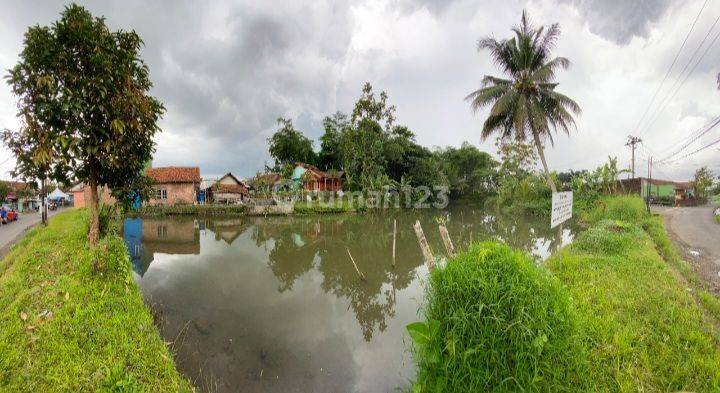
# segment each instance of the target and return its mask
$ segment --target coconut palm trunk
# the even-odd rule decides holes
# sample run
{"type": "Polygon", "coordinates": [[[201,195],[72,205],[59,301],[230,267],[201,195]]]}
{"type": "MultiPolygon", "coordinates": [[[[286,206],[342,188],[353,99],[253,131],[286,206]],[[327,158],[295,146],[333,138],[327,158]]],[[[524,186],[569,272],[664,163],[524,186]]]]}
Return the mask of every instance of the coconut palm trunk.
{"type": "Polygon", "coordinates": [[[544,154],[544,150],[538,133],[532,126],[532,131],[533,137],[541,162],[543,166],[544,172],[548,186],[549,186],[553,193],[557,192],[556,186],[549,171],[544,154]]]}

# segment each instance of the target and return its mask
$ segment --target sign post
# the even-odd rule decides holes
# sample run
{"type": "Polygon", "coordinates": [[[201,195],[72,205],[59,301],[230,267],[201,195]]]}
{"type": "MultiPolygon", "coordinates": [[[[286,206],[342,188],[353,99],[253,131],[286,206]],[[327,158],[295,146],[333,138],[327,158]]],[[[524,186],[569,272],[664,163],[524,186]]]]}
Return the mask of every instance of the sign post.
{"type": "Polygon", "coordinates": [[[573,191],[567,192],[558,192],[552,194],[551,229],[561,224],[572,217],[573,191]]]}

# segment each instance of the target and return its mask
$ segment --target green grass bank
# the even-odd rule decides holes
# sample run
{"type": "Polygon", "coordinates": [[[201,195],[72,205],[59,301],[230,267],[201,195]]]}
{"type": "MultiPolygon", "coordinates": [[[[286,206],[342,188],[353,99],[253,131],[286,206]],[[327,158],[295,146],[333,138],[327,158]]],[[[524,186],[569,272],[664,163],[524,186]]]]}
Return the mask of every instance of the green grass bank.
{"type": "Polygon", "coordinates": [[[144,304],[140,293],[132,278],[131,268],[123,240],[115,236],[106,236],[94,250],[89,248],[87,242],[88,219],[85,210],[73,210],[53,216],[47,228],[38,227],[30,231],[0,263],[0,384],[0,391],[26,392],[77,391],[191,391],[190,385],[176,371],[171,355],[158,333],[149,310],[144,304]]]}
{"type": "Polygon", "coordinates": [[[419,372],[415,390],[425,392],[444,386],[446,391],[529,391],[644,392],[677,391],[720,392],[720,301],[707,291],[688,263],[681,258],[665,232],[661,217],[648,215],[641,199],[633,197],[616,197],[602,200],[582,214],[588,228],[566,247],[539,266],[509,248],[492,243],[475,245],[431,274],[423,314],[425,322],[407,327],[414,342],[413,349],[419,372]]]}

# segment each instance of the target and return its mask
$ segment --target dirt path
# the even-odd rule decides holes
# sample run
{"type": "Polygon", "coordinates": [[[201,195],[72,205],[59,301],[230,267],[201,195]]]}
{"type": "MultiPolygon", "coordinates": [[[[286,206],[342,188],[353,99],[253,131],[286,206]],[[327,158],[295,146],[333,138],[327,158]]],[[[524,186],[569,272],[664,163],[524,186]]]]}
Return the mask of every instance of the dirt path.
{"type": "Polygon", "coordinates": [[[672,239],[686,258],[700,275],[711,287],[714,293],[720,292],[720,224],[715,221],[713,214],[714,207],[705,206],[703,207],[677,207],[661,210],[665,218],[666,227],[672,239]]]}

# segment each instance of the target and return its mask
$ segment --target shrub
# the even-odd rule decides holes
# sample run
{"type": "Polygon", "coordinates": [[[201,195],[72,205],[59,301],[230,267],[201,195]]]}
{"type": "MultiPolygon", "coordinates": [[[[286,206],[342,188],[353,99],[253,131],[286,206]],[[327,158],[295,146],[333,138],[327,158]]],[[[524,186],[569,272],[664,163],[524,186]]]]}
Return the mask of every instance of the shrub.
{"type": "Polygon", "coordinates": [[[575,388],[583,358],[576,314],[567,295],[557,280],[533,263],[529,257],[504,245],[489,242],[473,245],[469,250],[431,273],[424,311],[426,321],[409,325],[408,330],[414,343],[414,356],[419,369],[415,389],[422,391],[444,391],[449,390],[461,392],[500,391],[569,391],[575,388]]]}
{"type": "Polygon", "coordinates": [[[593,226],[577,238],[574,243],[574,247],[579,250],[589,253],[594,253],[602,255],[617,255],[629,250],[637,239],[642,238],[644,234],[642,230],[637,226],[633,224],[629,224],[619,220],[602,220],[598,224],[593,226]]]}
{"type": "Polygon", "coordinates": [[[599,199],[582,217],[591,223],[596,223],[604,219],[619,220],[631,223],[637,223],[648,216],[644,201],[638,196],[616,196],[599,199]]]}

